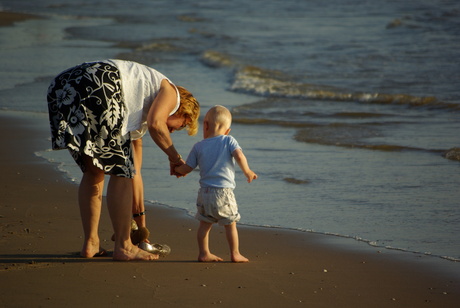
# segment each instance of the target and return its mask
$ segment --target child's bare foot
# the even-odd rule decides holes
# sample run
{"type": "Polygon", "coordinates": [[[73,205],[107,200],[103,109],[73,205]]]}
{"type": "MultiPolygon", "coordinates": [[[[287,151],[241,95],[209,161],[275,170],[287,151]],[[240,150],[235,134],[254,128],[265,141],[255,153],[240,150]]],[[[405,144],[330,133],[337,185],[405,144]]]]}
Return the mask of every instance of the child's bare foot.
{"type": "Polygon", "coordinates": [[[147,261],[159,259],[159,256],[148,252],[138,248],[137,246],[131,245],[133,246],[129,249],[123,249],[115,250],[113,254],[113,260],[118,261],[147,261]]]}
{"type": "Polygon", "coordinates": [[[201,262],[218,262],[223,261],[223,259],[213,254],[200,254],[198,258],[198,261],[201,262]]]}
{"type": "Polygon", "coordinates": [[[232,262],[237,263],[244,263],[249,262],[249,258],[248,260],[247,258],[240,254],[233,254],[231,258],[232,260],[232,262]]]}

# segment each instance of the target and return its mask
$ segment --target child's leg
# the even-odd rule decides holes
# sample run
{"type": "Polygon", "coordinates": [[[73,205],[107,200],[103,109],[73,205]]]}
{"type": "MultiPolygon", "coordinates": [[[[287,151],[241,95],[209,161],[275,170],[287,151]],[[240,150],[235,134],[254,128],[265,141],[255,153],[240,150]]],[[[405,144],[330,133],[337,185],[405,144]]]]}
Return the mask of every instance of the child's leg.
{"type": "Polygon", "coordinates": [[[233,222],[233,223],[229,225],[225,225],[226,234],[227,240],[229,244],[231,255],[232,262],[249,262],[249,259],[240,254],[239,249],[239,240],[238,233],[236,225],[236,222],[233,222]]]}
{"type": "Polygon", "coordinates": [[[223,261],[223,259],[211,253],[209,247],[209,234],[213,224],[201,221],[200,220],[200,225],[197,232],[197,239],[199,248],[199,252],[198,261],[203,262],[208,262],[223,261]]]}

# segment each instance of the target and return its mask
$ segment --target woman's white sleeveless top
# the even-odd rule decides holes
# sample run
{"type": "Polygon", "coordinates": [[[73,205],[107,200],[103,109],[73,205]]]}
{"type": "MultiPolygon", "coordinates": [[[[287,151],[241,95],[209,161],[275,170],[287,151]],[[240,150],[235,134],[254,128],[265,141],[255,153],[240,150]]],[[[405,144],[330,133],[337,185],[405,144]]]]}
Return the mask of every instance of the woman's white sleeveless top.
{"type": "Polygon", "coordinates": [[[164,75],[152,68],[135,62],[111,59],[105,62],[115,66],[119,69],[123,94],[123,100],[125,104],[126,110],[125,116],[123,120],[123,124],[121,134],[124,135],[130,132],[132,139],[137,139],[142,137],[147,131],[147,117],[151,104],[161,88],[161,80],[166,79],[175,87],[177,95],[177,102],[175,107],[169,115],[173,114],[179,109],[180,103],[180,98],[179,93],[175,85],[164,75]]]}

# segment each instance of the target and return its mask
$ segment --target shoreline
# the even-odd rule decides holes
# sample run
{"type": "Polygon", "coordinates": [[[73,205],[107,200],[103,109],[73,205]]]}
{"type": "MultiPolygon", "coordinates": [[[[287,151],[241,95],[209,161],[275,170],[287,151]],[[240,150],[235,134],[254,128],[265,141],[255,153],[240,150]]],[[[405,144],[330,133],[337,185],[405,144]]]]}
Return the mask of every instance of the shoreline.
{"type": "MultiPolygon", "coordinates": [[[[320,244],[328,246],[329,245],[334,246],[338,249],[342,249],[346,251],[351,251],[367,253],[380,253],[383,251],[389,253],[393,253],[395,258],[400,258],[403,260],[409,256],[413,256],[415,258],[426,258],[427,265],[428,263],[439,264],[439,269],[446,265],[446,272],[448,272],[451,265],[457,264],[459,268],[457,273],[460,278],[460,261],[452,257],[437,255],[428,252],[412,251],[398,248],[379,246],[375,246],[364,240],[360,240],[352,237],[339,234],[325,233],[286,227],[281,226],[259,225],[255,225],[244,223],[238,223],[238,229],[245,228],[254,228],[264,230],[269,230],[274,231],[279,230],[282,232],[289,232],[301,234],[305,234],[307,236],[318,237],[320,244]]],[[[177,215],[185,217],[187,219],[194,219],[193,213],[188,213],[188,210],[172,206],[165,204],[148,202],[146,199],[145,203],[146,209],[166,208],[165,209],[178,212],[177,215]]]]}
{"type": "MultiPolygon", "coordinates": [[[[175,307],[193,307],[198,305],[215,304],[232,305],[297,306],[307,303],[314,307],[329,307],[339,305],[343,307],[413,307],[428,303],[433,306],[456,307],[460,299],[460,279],[458,263],[442,264],[432,258],[388,251],[379,252],[371,247],[352,249],[345,243],[329,236],[284,229],[240,225],[241,252],[251,260],[249,264],[217,263],[196,263],[196,221],[184,211],[164,206],[154,206],[147,216],[147,224],[152,234],[151,241],[169,244],[172,249],[171,255],[154,262],[115,262],[109,257],[83,259],[78,256],[82,233],[76,196],[78,186],[63,178],[63,174],[42,158],[36,156],[34,152],[48,148],[47,119],[44,115],[26,116],[19,112],[0,111],[0,127],[5,133],[0,137],[5,149],[0,156],[3,173],[1,184],[1,207],[2,253],[0,258],[2,281],[8,281],[0,292],[0,306],[15,307],[27,305],[33,301],[38,306],[58,307],[67,303],[101,305],[109,303],[128,305],[134,301],[140,304],[156,304],[175,307]],[[21,290],[21,297],[17,296],[16,290],[21,290]]],[[[214,252],[229,261],[223,229],[216,226],[212,234],[211,244],[214,252]]],[[[112,229],[105,204],[100,223],[100,234],[103,245],[110,252],[113,244],[110,240],[112,229]]]]}

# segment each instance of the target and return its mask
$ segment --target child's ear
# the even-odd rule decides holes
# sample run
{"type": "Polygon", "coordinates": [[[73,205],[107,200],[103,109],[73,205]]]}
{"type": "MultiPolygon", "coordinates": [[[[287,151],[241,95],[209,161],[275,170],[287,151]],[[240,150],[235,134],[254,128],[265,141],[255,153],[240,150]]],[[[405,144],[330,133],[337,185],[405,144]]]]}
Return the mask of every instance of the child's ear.
{"type": "Polygon", "coordinates": [[[232,128],[228,128],[225,133],[225,135],[228,135],[230,133],[231,129],[232,128]]]}

